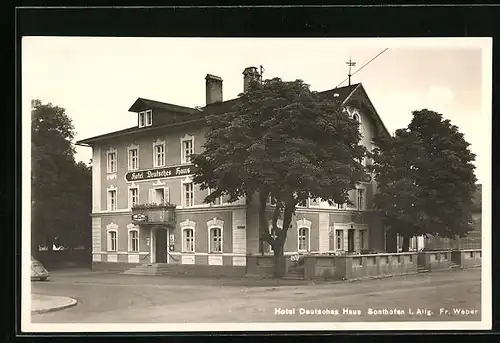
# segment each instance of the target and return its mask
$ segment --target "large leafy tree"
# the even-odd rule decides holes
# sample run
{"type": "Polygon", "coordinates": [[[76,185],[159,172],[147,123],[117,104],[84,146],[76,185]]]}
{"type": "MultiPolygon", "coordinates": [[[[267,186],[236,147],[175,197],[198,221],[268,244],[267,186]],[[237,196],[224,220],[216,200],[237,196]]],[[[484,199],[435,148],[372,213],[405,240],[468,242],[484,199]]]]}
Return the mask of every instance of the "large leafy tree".
{"type": "Polygon", "coordinates": [[[274,77],[261,83],[253,82],[248,92],[240,95],[233,108],[227,113],[209,116],[204,151],[200,154],[193,156],[193,162],[199,166],[193,180],[203,189],[208,188],[214,191],[204,200],[208,203],[225,194],[232,202],[241,197],[255,201],[259,200],[261,238],[272,246],[275,255],[278,277],[283,271],[283,248],[296,206],[305,202],[310,198],[320,198],[326,201],[338,203],[349,203],[348,193],[366,174],[361,162],[366,150],[360,143],[359,123],[344,111],[337,99],[327,99],[314,92],[301,80],[286,82],[274,77]],[[266,212],[266,199],[270,196],[276,203],[272,217],[272,235],[268,232],[266,212]],[[277,221],[281,217],[283,221],[282,229],[277,226],[277,221]]]}
{"type": "Polygon", "coordinates": [[[71,247],[82,245],[87,246],[90,224],[91,175],[90,168],[83,163],[75,163],[74,156],[75,152],[71,142],[74,137],[74,128],[70,118],[65,113],[65,109],[51,104],[44,104],[39,100],[33,100],[32,105],[32,142],[31,146],[32,154],[31,192],[32,196],[32,250],[36,253],[38,245],[46,246],[51,250],[53,243],[71,247]]]}
{"type": "MultiPolygon", "coordinates": [[[[394,137],[380,137],[375,139],[376,148],[373,153],[374,162],[373,169],[378,186],[378,191],[374,199],[375,206],[379,210],[385,225],[392,237],[399,233],[403,238],[403,251],[408,251],[410,238],[415,235],[430,234],[445,237],[462,236],[472,229],[470,224],[476,178],[474,174],[474,165],[475,155],[471,153],[462,133],[448,120],[438,113],[424,109],[413,113],[413,118],[407,128],[396,131],[394,137]]],[[[389,250],[395,250],[396,246],[392,245],[389,250]]]]}

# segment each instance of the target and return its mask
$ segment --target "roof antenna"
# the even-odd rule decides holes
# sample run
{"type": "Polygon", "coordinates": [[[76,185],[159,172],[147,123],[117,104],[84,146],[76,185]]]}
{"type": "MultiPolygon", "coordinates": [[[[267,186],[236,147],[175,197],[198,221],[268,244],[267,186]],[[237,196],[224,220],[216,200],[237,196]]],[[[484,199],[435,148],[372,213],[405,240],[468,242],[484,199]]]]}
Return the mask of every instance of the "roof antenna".
{"type": "Polygon", "coordinates": [[[345,63],[349,66],[348,80],[348,84],[350,87],[351,83],[351,75],[352,77],[351,71],[351,67],[356,66],[356,62],[352,62],[350,57],[349,61],[345,63]]]}

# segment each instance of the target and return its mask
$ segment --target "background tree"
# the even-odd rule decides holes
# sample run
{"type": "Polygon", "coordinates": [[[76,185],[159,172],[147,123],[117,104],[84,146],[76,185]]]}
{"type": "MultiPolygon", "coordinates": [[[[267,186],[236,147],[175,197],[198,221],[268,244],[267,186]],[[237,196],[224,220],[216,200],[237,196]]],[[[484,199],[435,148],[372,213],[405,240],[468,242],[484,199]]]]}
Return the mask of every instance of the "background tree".
{"type": "Polygon", "coordinates": [[[91,189],[90,168],[82,163],[75,163],[74,156],[75,151],[71,142],[74,137],[74,128],[70,119],[63,108],[49,104],[44,104],[39,100],[33,100],[32,105],[32,202],[32,251],[36,252],[39,245],[45,246],[51,249],[54,243],[70,247],[81,245],[87,246],[90,227],[90,195],[91,189]]]}
{"type": "MultiPolygon", "coordinates": [[[[476,178],[474,174],[474,165],[475,155],[471,153],[462,133],[448,120],[444,120],[441,114],[424,109],[420,111],[414,111],[412,120],[406,129],[396,130],[394,137],[374,139],[378,148],[373,151],[374,164],[372,166],[379,189],[374,198],[375,207],[380,211],[384,223],[393,238],[398,233],[403,237],[403,251],[408,251],[410,238],[417,235],[430,234],[445,237],[462,236],[472,229],[470,224],[476,178]]],[[[397,248],[393,245],[389,249],[393,251],[397,248]]]]}
{"type": "Polygon", "coordinates": [[[304,204],[310,198],[320,198],[326,201],[338,203],[349,203],[348,193],[364,176],[365,172],[361,162],[366,150],[359,142],[361,138],[357,121],[344,112],[339,101],[323,98],[302,81],[285,82],[277,77],[260,83],[254,82],[247,93],[242,94],[230,112],[209,116],[204,152],[193,156],[193,162],[199,166],[193,180],[203,189],[209,188],[213,191],[204,201],[211,202],[219,196],[228,195],[231,202],[245,196],[248,200],[259,199],[260,225],[261,239],[269,243],[274,250],[278,277],[284,270],[283,246],[297,205],[304,204]],[[266,211],[266,200],[270,195],[276,204],[272,217],[272,236],[268,230],[266,211]],[[283,221],[283,227],[279,228],[276,223],[280,217],[283,221]]]}

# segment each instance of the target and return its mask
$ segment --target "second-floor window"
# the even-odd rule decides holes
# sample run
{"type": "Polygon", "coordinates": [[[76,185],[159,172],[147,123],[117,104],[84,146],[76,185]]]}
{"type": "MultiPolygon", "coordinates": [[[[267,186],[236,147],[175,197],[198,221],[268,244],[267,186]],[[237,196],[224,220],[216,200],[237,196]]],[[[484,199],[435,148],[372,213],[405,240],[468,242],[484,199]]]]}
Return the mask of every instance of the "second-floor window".
{"type": "Polygon", "coordinates": [[[130,194],[129,195],[129,205],[131,208],[135,205],[139,204],[139,193],[138,188],[134,187],[129,189],[130,194]]]}
{"type": "Polygon", "coordinates": [[[131,170],[136,170],[139,168],[138,161],[138,148],[130,148],[128,151],[128,169],[131,170]]]}
{"type": "Polygon", "coordinates": [[[364,194],[365,190],[360,188],[356,190],[357,197],[356,195],[357,203],[357,209],[360,210],[364,210],[365,204],[364,194]]]}
{"type": "MultiPolygon", "coordinates": [[[[216,198],[212,201],[212,203],[210,204],[215,205],[222,205],[223,201],[223,197],[221,196],[220,196],[216,198]]],[[[210,193],[211,195],[212,191],[209,187],[208,192],[209,195],[210,193]]]]}
{"type": "Polygon", "coordinates": [[[107,172],[110,173],[116,173],[117,171],[117,152],[115,151],[111,151],[107,153],[107,172]]]}
{"type": "Polygon", "coordinates": [[[190,163],[191,159],[191,156],[194,152],[194,140],[191,136],[187,136],[181,140],[181,163],[190,163]]]}
{"type": "Polygon", "coordinates": [[[183,184],[184,192],[184,204],[183,202],[184,207],[190,207],[194,206],[194,196],[193,183],[189,182],[191,183],[185,183],[183,184]]]}
{"type": "Polygon", "coordinates": [[[320,198],[313,198],[309,199],[309,206],[316,207],[320,206],[320,198]]]}
{"type": "Polygon", "coordinates": [[[158,142],[158,141],[153,144],[153,167],[161,167],[165,166],[165,143],[163,142],[158,142]]]}
{"type": "Polygon", "coordinates": [[[139,127],[151,126],[152,124],[152,110],[149,110],[145,111],[139,112],[139,127]]]}

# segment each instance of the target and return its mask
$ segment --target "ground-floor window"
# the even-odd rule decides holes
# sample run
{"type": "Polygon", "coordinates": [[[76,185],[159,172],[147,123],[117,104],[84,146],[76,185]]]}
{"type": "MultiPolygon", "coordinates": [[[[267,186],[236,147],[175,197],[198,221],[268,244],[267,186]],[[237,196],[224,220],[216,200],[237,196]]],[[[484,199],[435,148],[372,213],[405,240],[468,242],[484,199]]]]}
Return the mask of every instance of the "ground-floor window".
{"type": "Polygon", "coordinates": [[[139,252],[139,234],[138,230],[130,230],[129,233],[129,251],[132,252],[139,252]]]}
{"type": "Polygon", "coordinates": [[[298,250],[301,251],[308,251],[309,249],[308,245],[309,241],[309,229],[307,228],[299,228],[298,237],[298,250]]]}
{"type": "Polygon", "coordinates": [[[367,231],[365,230],[360,230],[359,233],[359,249],[362,250],[367,249],[367,231]]]}
{"type": "Polygon", "coordinates": [[[222,229],[220,228],[211,228],[210,231],[210,252],[213,253],[221,253],[222,251],[222,229]]]}
{"type": "Polygon", "coordinates": [[[184,244],[184,252],[194,252],[194,230],[190,228],[189,229],[185,229],[183,230],[184,244]]]}
{"type": "Polygon", "coordinates": [[[117,231],[108,231],[108,241],[107,250],[110,251],[117,251],[117,231]]]}
{"type": "Polygon", "coordinates": [[[343,250],[343,237],[344,231],[342,230],[336,230],[335,239],[335,249],[338,250],[343,250]]]}

